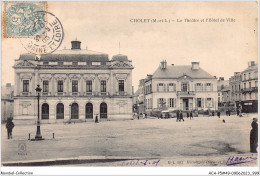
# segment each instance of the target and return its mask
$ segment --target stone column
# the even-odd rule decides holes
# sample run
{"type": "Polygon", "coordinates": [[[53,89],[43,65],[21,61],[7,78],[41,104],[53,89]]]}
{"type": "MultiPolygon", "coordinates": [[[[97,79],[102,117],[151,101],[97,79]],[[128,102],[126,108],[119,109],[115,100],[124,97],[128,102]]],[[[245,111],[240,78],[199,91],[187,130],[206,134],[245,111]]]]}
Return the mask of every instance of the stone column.
{"type": "Polygon", "coordinates": [[[52,95],[54,96],[55,92],[54,91],[54,74],[51,74],[52,78],[51,79],[51,83],[52,87],[51,94],[52,95]]]}
{"type": "Polygon", "coordinates": [[[98,74],[95,74],[95,78],[94,85],[95,83],[94,91],[95,89],[95,94],[99,94],[97,93],[101,91],[98,89],[98,74]]]}
{"type": "Polygon", "coordinates": [[[83,78],[83,74],[80,74],[80,82],[81,86],[80,95],[83,96],[84,95],[83,88],[84,79],[83,78]]]}
{"type": "Polygon", "coordinates": [[[65,78],[66,84],[66,95],[69,95],[70,90],[69,89],[69,82],[70,84],[69,74],[66,74],[66,80],[65,78]]]}
{"type": "Polygon", "coordinates": [[[110,85],[109,83],[110,91],[110,95],[114,95],[114,88],[113,84],[114,80],[114,77],[111,70],[110,75],[110,85]]]}
{"type": "Polygon", "coordinates": [[[21,82],[20,77],[20,73],[17,73],[16,76],[17,80],[16,78],[17,87],[17,91],[16,89],[17,92],[16,95],[20,95],[20,80],[21,82]]]}

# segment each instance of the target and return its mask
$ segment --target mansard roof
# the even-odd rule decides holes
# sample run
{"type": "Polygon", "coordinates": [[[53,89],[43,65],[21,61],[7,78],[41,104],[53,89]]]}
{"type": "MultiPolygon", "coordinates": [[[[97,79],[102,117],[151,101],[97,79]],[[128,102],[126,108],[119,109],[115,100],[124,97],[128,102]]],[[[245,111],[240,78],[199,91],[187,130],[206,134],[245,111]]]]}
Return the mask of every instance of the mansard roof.
{"type": "Polygon", "coordinates": [[[214,79],[214,77],[204,70],[200,68],[198,69],[192,69],[192,66],[188,65],[179,65],[175,66],[170,65],[172,66],[168,66],[164,69],[161,69],[161,67],[158,67],[156,71],[154,72],[152,77],[153,79],[164,78],[179,78],[183,76],[184,75],[189,76],[187,77],[193,78],[200,79],[198,78],[205,79],[214,79]]]}
{"type": "MultiPolygon", "coordinates": [[[[49,54],[42,55],[40,59],[42,61],[75,61],[84,62],[91,61],[104,62],[109,61],[109,59],[108,54],[103,53],[85,49],[81,50],[82,49],[66,49],[62,50],[58,50],[53,53],[49,54]]],[[[35,55],[33,54],[28,53],[26,54],[21,54],[19,60],[35,60],[35,55]]]]}

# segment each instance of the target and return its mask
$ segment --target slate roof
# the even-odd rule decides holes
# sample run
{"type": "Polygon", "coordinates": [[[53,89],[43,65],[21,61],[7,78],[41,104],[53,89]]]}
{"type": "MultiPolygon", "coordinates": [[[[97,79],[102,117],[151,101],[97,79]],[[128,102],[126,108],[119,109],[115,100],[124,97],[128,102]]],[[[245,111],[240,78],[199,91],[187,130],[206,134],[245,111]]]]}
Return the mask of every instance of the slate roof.
{"type": "Polygon", "coordinates": [[[204,70],[200,68],[197,70],[193,70],[191,69],[191,65],[179,65],[175,66],[169,65],[171,66],[167,66],[166,69],[162,69],[161,70],[160,65],[157,69],[153,74],[152,78],[178,78],[184,75],[185,74],[190,77],[193,78],[211,79],[214,79],[214,77],[204,70]]]}
{"type": "Polygon", "coordinates": [[[119,55],[114,55],[112,58],[113,61],[128,61],[128,59],[126,55],[118,54],[119,55]]]}
{"type": "MultiPolygon", "coordinates": [[[[103,53],[89,50],[83,49],[85,50],[76,49],[70,50],[72,49],[63,49],[65,50],[61,50],[55,51],[56,52],[50,54],[42,55],[40,60],[45,61],[79,61],[84,62],[91,61],[95,61],[99,62],[104,61],[109,61],[109,59],[108,54],[103,53]]],[[[35,55],[31,54],[27,53],[29,54],[21,54],[19,60],[35,60],[35,55]]]]}
{"type": "Polygon", "coordinates": [[[241,73],[243,73],[254,70],[258,70],[258,63],[257,63],[253,66],[251,66],[242,71],[241,73]]]}

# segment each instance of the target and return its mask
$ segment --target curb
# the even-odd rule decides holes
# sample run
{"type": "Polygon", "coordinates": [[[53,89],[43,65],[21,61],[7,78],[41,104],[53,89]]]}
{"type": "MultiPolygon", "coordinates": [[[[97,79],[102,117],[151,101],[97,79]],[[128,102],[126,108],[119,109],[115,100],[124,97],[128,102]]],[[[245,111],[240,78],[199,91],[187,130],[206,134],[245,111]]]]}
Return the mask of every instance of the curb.
{"type": "MultiPolygon", "coordinates": [[[[38,160],[20,161],[2,162],[2,166],[42,166],[61,165],[66,165],[79,164],[90,163],[109,162],[123,161],[130,160],[145,160],[143,159],[145,158],[136,157],[114,157],[96,156],[82,156],[84,157],[65,158],[56,159],[38,160]]],[[[157,159],[155,158],[146,158],[144,159],[157,159]]]]}

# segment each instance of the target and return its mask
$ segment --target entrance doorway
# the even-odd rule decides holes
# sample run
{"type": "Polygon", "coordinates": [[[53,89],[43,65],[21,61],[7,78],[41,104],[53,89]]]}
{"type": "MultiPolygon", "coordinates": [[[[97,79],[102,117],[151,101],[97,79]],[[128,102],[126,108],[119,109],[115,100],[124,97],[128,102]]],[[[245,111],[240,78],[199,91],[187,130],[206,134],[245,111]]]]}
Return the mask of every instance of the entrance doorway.
{"type": "Polygon", "coordinates": [[[107,118],[107,104],[105,103],[101,103],[100,106],[100,118],[107,118]]]}
{"type": "Polygon", "coordinates": [[[93,104],[91,103],[87,103],[85,109],[85,115],[86,113],[85,118],[88,119],[93,119],[93,104]]]}
{"type": "Polygon", "coordinates": [[[183,110],[189,110],[189,106],[188,99],[183,99],[183,110]]]}

